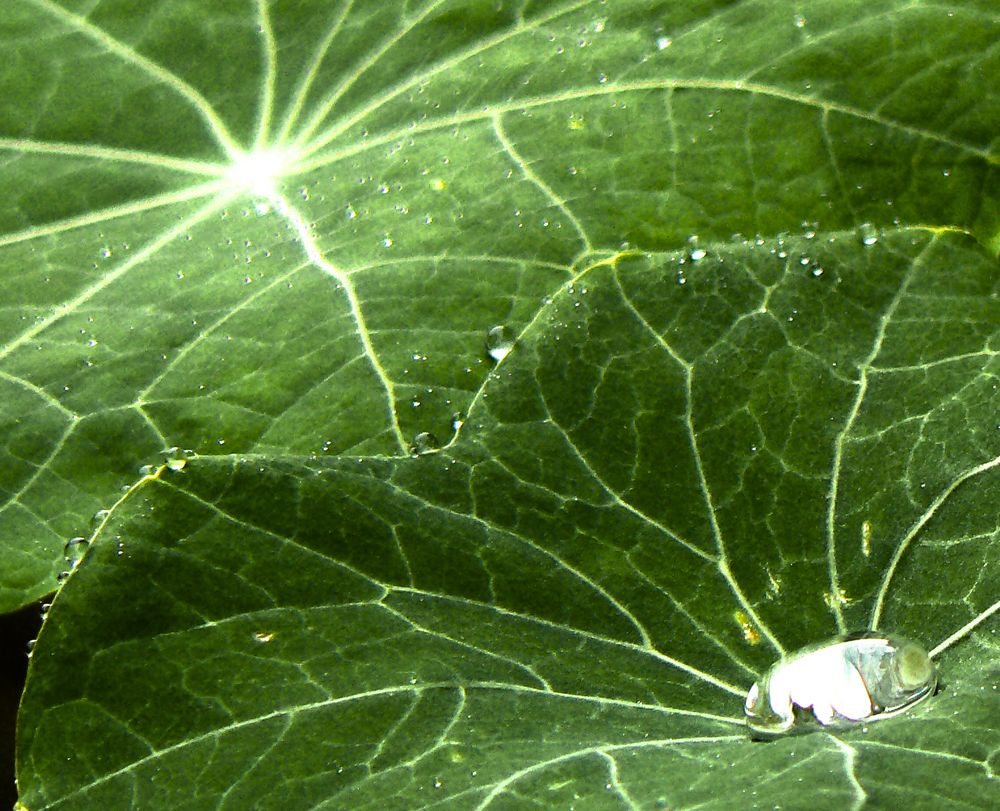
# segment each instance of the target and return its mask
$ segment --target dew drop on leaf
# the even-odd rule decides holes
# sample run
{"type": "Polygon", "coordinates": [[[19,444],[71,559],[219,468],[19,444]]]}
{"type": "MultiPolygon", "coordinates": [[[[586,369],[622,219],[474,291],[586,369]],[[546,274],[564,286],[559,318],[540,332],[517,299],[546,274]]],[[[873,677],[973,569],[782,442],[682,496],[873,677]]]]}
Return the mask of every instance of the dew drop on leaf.
{"type": "Polygon", "coordinates": [[[859,239],[863,245],[868,246],[876,244],[879,238],[878,230],[870,223],[865,223],[859,226],[857,231],[859,239]]]}
{"type": "Polygon", "coordinates": [[[190,449],[182,449],[175,446],[164,451],[164,463],[169,470],[174,471],[180,471],[185,469],[190,458],[194,455],[194,451],[190,449]]]}
{"type": "Polygon", "coordinates": [[[87,550],[89,544],[86,538],[80,536],[76,536],[65,543],[63,551],[64,558],[69,567],[73,568],[79,564],[87,550]]]}
{"type": "Polygon", "coordinates": [[[779,660],[749,689],[745,704],[747,723],[753,736],[768,738],[808,730],[845,728],[884,719],[901,713],[933,694],[937,684],[936,669],[927,652],[919,644],[877,631],[844,636],[806,647],[779,660]]]}
{"type": "Polygon", "coordinates": [[[509,328],[503,325],[498,325],[489,329],[487,333],[486,344],[487,353],[494,361],[498,363],[504,359],[509,353],[513,347],[514,342],[512,333],[509,328]]]}
{"type": "Polygon", "coordinates": [[[436,452],[440,446],[436,437],[431,432],[420,432],[414,438],[409,449],[412,456],[418,456],[430,454],[436,452]]]}

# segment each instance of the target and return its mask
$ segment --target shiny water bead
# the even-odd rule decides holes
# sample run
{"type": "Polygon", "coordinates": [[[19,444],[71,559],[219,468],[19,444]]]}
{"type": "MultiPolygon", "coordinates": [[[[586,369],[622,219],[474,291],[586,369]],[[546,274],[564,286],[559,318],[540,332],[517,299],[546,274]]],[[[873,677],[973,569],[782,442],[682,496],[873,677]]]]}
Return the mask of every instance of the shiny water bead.
{"type": "Polygon", "coordinates": [[[938,682],[934,664],[923,647],[904,639],[875,632],[837,638],[804,648],[778,661],[748,691],[745,707],[748,726],[755,737],[771,737],[812,729],[849,727],[899,714],[933,693],[938,682]]]}

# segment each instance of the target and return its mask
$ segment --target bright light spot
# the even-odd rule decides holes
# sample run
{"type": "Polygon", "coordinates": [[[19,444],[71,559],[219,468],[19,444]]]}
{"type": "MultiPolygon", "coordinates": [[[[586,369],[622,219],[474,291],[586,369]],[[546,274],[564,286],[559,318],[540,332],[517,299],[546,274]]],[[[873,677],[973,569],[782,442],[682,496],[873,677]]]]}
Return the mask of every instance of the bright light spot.
{"type": "Polygon", "coordinates": [[[256,197],[269,198],[277,197],[277,183],[293,163],[292,156],[284,150],[274,148],[244,153],[235,157],[226,178],[239,190],[249,193],[256,197]]]}

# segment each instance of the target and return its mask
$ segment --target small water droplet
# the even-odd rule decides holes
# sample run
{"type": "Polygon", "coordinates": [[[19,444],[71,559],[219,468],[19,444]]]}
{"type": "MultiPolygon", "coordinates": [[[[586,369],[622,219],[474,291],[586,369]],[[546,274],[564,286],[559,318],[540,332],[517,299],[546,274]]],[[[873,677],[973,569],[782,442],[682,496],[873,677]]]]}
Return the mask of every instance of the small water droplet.
{"type": "Polygon", "coordinates": [[[110,510],[106,509],[103,509],[96,511],[91,520],[92,525],[97,525],[103,523],[107,519],[110,514],[110,510]]]}
{"type": "Polygon", "coordinates": [[[878,230],[870,223],[864,223],[857,228],[858,237],[862,244],[866,246],[870,246],[876,244],[879,238],[878,230]]]}
{"type": "Polygon", "coordinates": [[[169,470],[178,471],[185,469],[189,460],[193,456],[194,451],[190,449],[182,449],[178,447],[172,447],[164,451],[164,463],[169,470]]]}
{"type": "Polygon", "coordinates": [[[65,543],[63,551],[64,558],[69,567],[73,568],[78,565],[84,556],[89,545],[87,539],[81,536],[76,536],[65,543]]]}
{"type": "Polygon", "coordinates": [[[486,348],[489,355],[494,361],[498,363],[504,359],[509,353],[513,347],[514,340],[511,332],[508,327],[502,325],[498,325],[493,327],[488,331],[486,341],[486,348]]]}
{"type": "Polygon", "coordinates": [[[465,419],[465,415],[461,412],[456,412],[452,414],[451,420],[451,424],[453,431],[458,431],[464,424],[465,419]]]}
{"type": "Polygon", "coordinates": [[[793,19],[796,27],[801,28],[805,27],[806,23],[806,18],[800,14],[796,14],[793,19]]]}
{"type": "Polygon", "coordinates": [[[151,464],[144,464],[139,468],[138,472],[140,476],[147,477],[153,475],[157,469],[155,465],[151,464]]]}
{"type": "Polygon", "coordinates": [[[672,45],[672,38],[665,36],[658,36],[656,39],[656,46],[658,50],[664,50],[672,45]]]}
{"type": "Polygon", "coordinates": [[[440,446],[436,437],[431,432],[420,432],[415,436],[409,449],[412,456],[417,456],[430,454],[436,452],[440,446]]]}

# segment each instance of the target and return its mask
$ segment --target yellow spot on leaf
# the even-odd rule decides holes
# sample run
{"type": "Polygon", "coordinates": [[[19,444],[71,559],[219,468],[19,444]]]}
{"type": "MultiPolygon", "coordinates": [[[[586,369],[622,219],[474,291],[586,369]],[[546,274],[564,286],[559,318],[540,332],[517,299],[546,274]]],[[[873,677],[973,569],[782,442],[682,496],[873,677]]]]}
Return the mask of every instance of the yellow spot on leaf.
{"type": "Polygon", "coordinates": [[[441,191],[446,190],[447,184],[443,179],[438,178],[433,181],[432,186],[434,190],[441,191]]]}
{"type": "Polygon", "coordinates": [[[740,610],[734,612],[733,617],[740,626],[742,630],[745,641],[751,645],[755,645],[759,644],[761,637],[759,631],[755,628],[747,614],[740,610]]]}
{"type": "Polygon", "coordinates": [[[254,634],[254,638],[257,642],[266,643],[272,641],[276,635],[272,632],[265,632],[261,631],[254,634]]]}
{"type": "Polygon", "coordinates": [[[841,588],[836,593],[828,592],[824,595],[824,600],[831,609],[834,609],[838,606],[846,605],[852,601],[847,595],[845,590],[841,588]]]}

